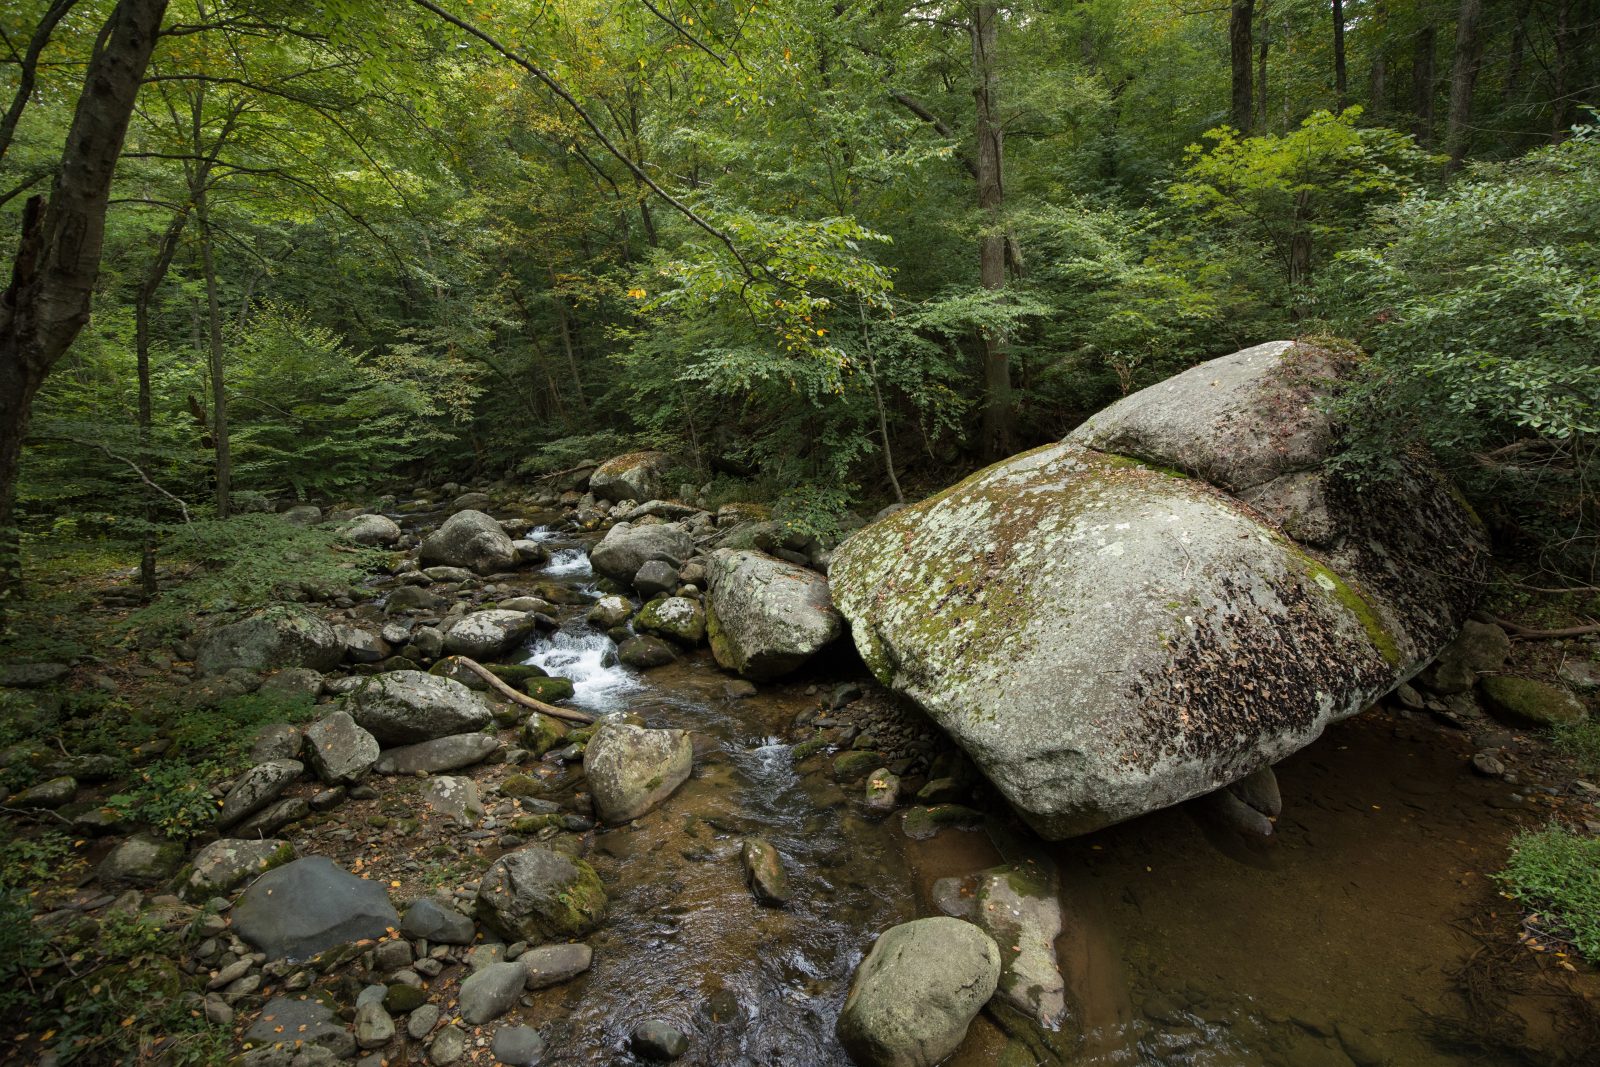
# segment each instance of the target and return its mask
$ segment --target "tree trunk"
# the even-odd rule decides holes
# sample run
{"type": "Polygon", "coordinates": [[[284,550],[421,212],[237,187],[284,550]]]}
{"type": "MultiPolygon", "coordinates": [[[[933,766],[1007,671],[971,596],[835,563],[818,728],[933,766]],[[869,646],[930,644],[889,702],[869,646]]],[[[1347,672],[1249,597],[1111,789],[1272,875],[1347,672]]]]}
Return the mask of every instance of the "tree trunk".
{"type": "Polygon", "coordinates": [[[1334,69],[1335,81],[1336,112],[1343,112],[1347,105],[1348,93],[1345,45],[1345,21],[1343,0],[1332,0],[1334,69]]]}
{"type": "Polygon", "coordinates": [[[1257,54],[1256,92],[1257,96],[1257,128],[1264,133],[1269,131],[1268,62],[1271,38],[1271,29],[1267,3],[1263,0],[1261,11],[1261,29],[1257,54]]]}
{"type": "Polygon", "coordinates": [[[0,299],[0,603],[21,593],[21,567],[16,508],[16,482],[33,400],[47,375],[87,322],[94,285],[99,273],[109,193],[140,83],[154,48],[168,0],[118,0],[101,31],[101,44],[90,60],[50,195],[32,197],[25,205],[10,281],[0,299]]]}
{"type": "Polygon", "coordinates": [[[1478,71],[1481,46],[1479,27],[1482,13],[1482,0],[1460,0],[1457,22],[1446,135],[1449,171],[1458,170],[1462,165],[1470,139],[1471,105],[1478,71]]]}
{"type": "Polygon", "coordinates": [[[1307,317],[1310,309],[1304,297],[1305,291],[1311,282],[1313,270],[1312,255],[1313,249],[1311,225],[1311,193],[1303,190],[1296,195],[1293,219],[1293,229],[1290,239],[1288,278],[1293,302],[1292,313],[1294,320],[1299,321],[1307,317]]]}
{"type": "MultiPolygon", "coordinates": [[[[159,244],[156,256],[135,294],[136,361],[138,384],[138,434],[141,463],[148,466],[148,456],[153,424],[153,408],[150,369],[150,306],[169,269],[190,210],[186,206],[173,217],[159,244]]],[[[147,494],[145,513],[146,527],[143,536],[140,569],[141,586],[146,599],[156,595],[156,543],[154,532],[157,505],[153,496],[147,494]]]]}
{"type": "Polygon", "coordinates": [[[1255,0],[1231,0],[1229,27],[1231,67],[1231,123],[1240,133],[1250,133],[1253,101],[1252,78],[1252,19],[1255,0]]]}
{"type": "Polygon", "coordinates": [[[1418,32],[1414,44],[1412,72],[1412,86],[1414,122],[1414,133],[1419,143],[1426,147],[1432,143],[1434,104],[1434,65],[1436,32],[1434,26],[1427,26],[1418,32]]]}
{"type": "Polygon", "coordinates": [[[1556,0],[1555,27],[1553,35],[1553,60],[1551,65],[1552,111],[1551,141],[1558,144],[1569,136],[1571,124],[1571,103],[1574,41],[1573,12],[1573,0],[1556,0]]]}
{"type": "MultiPolygon", "coordinates": [[[[979,244],[980,285],[996,294],[1005,288],[1006,240],[1002,229],[1003,183],[1003,132],[998,112],[995,59],[999,13],[995,4],[977,4],[970,29],[976,118],[976,170],[978,202],[984,228],[979,244]]],[[[981,330],[978,339],[984,367],[984,405],[982,415],[982,452],[989,459],[999,459],[1011,453],[1013,417],[1008,345],[1004,336],[994,329],[981,330]]]]}
{"type": "Polygon", "coordinates": [[[200,229],[202,266],[206,291],[209,369],[212,395],[211,430],[214,445],[217,517],[223,519],[229,518],[231,499],[231,457],[226,395],[223,341],[221,327],[221,310],[214,262],[213,239],[203,186],[198,192],[196,200],[196,214],[200,229]]]}

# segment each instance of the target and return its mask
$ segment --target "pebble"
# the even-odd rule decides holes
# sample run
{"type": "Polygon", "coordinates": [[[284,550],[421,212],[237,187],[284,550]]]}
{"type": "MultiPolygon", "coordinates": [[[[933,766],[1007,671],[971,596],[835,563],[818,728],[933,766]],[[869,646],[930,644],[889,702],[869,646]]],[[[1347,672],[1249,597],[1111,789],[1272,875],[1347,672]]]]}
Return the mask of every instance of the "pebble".
{"type": "Polygon", "coordinates": [[[427,1036],[439,1020],[441,1010],[437,1005],[429,1003],[420,1006],[411,1012],[407,1022],[407,1033],[412,1039],[421,1040],[427,1036]]]}

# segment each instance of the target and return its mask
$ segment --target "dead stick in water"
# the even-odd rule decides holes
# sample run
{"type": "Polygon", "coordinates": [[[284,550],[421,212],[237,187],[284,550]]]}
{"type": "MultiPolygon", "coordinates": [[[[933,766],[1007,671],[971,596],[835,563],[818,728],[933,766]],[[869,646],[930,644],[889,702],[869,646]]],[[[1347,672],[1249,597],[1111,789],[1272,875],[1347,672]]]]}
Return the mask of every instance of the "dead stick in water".
{"type": "Polygon", "coordinates": [[[558,708],[516,691],[505,682],[482,665],[466,656],[450,656],[451,660],[469,669],[480,676],[497,692],[514,702],[562,720],[588,725],[595,722],[594,717],[581,711],[558,708]]]}

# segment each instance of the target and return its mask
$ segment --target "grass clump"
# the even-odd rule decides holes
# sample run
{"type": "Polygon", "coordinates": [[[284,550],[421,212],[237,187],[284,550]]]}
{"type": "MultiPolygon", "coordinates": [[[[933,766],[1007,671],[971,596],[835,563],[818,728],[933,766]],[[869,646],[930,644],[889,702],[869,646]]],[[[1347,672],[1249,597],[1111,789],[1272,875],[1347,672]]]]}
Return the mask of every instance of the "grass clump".
{"type": "Polygon", "coordinates": [[[1542,928],[1569,941],[1591,961],[1600,962],[1600,838],[1579,834],[1557,823],[1542,829],[1519,834],[1512,842],[1509,863],[1499,876],[1507,895],[1543,916],[1542,928]]]}
{"type": "Polygon", "coordinates": [[[1573,758],[1581,773],[1588,775],[1600,775],[1600,719],[1586,718],[1579,721],[1557,725],[1552,731],[1552,739],[1557,750],[1573,758]]]}

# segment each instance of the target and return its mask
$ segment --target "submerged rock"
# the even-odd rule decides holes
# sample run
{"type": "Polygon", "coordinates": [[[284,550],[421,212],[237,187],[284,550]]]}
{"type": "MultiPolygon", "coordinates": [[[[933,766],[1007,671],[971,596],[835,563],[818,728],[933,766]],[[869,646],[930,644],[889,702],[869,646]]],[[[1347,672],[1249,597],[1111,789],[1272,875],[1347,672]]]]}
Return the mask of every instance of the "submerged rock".
{"type": "Polygon", "coordinates": [[[767,680],[793,671],[840,635],[844,622],[830,600],[828,579],[815,572],[757,551],[721,549],[712,554],[708,569],[707,633],[717,664],[752,680],[767,680]]]}
{"type": "Polygon", "coordinates": [[[757,900],[761,903],[780,907],[788,902],[791,897],[788,880],[781,856],[773,845],[761,838],[748,838],[743,844],[741,855],[746,883],[757,900]]]}
{"type": "Polygon", "coordinates": [[[869,667],[881,681],[919,702],[1042,836],[1069,837],[1218,789],[1311,743],[1330,722],[1355,714],[1411,675],[1455,634],[1475,594],[1488,557],[1481,528],[1437,470],[1413,460],[1387,484],[1358,493],[1320,469],[1333,436],[1318,400],[1337,374],[1336,360],[1319,350],[1282,341],[1215,360],[1122,400],[1059,443],[1011,458],[858,532],[837,549],[830,570],[833,594],[869,667]],[[1313,524],[1302,514],[1306,475],[1316,479],[1320,512],[1313,524]],[[1288,530],[1318,541],[1297,544],[1288,530]]]}
{"type": "Polygon", "coordinates": [[[1016,1006],[1037,1024],[1053,1031],[1059,1028],[1066,1015],[1065,985],[1054,945],[1062,930],[1062,915],[1057,886],[1041,864],[1023,863],[984,871],[977,878],[974,921],[1000,945],[1006,947],[997,993],[1016,1006]]]}

